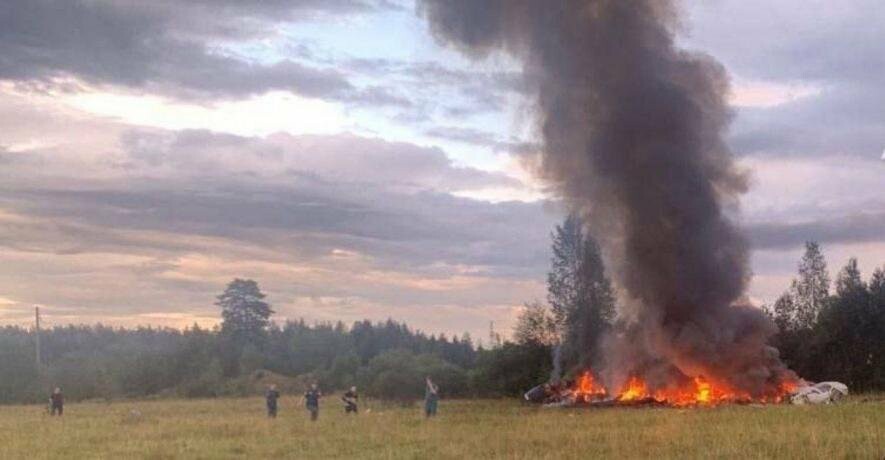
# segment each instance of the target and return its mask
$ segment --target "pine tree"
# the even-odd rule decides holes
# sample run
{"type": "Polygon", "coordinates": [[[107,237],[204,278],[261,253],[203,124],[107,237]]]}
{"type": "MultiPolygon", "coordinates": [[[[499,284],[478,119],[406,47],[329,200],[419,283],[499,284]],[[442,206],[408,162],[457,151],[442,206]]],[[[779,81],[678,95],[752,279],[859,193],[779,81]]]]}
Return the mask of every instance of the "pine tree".
{"type": "Polygon", "coordinates": [[[237,278],[230,282],[224,292],[218,296],[216,304],[222,309],[222,333],[245,343],[257,344],[263,341],[267,328],[270,323],[269,318],[274,313],[269,304],[263,301],[266,296],[260,290],[256,282],[252,280],[245,280],[237,278]]]}
{"type": "Polygon", "coordinates": [[[240,360],[244,349],[248,345],[258,349],[262,349],[266,339],[270,316],[274,313],[269,304],[263,301],[265,295],[260,290],[256,282],[252,280],[245,280],[237,278],[230,282],[223,293],[217,297],[216,305],[222,309],[222,324],[220,334],[220,352],[224,374],[230,376],[240,374],[240,360]]]}

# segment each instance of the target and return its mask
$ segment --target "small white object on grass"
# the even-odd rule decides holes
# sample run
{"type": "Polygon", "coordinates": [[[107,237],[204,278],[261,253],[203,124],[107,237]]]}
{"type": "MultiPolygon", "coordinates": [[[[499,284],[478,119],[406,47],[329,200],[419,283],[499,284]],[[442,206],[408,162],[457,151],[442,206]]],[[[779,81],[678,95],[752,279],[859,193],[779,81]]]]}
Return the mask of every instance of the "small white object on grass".
{"type": "Polygon", "coordinates": [[[131,424],[136,423],[143,421],[143,416],[141,411],[135,408],[129,410],[129,412],[125,415],[123,419],[123,423],[131,424]]]}

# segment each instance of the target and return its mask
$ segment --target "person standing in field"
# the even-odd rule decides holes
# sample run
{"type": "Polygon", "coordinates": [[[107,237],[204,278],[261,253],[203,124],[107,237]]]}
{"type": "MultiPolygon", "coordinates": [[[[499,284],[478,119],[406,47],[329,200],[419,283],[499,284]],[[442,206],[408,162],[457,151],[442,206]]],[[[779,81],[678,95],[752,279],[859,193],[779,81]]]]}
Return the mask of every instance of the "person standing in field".
{"type": "Polygon", "coordinates": [[[50,397],[50,413],[52,417],[56,415],[61,416],[63,415],[64,397],[62,392],[60,388],[56,387],[53,391],[50,397]]]}
{"type": "Polygon", "coordinates": [[[439,397],[438,393],[440,388],[431,380],[430,376],[426,376],[425,401],[425,416],[428,418],[436,416],[439,397]]]}
{"type": "Polygon", "coordinates": [[[358,401],[359,397],[357,391],[357,386],[352,386],[341,398],[345,405],[344,409],[346,414],[358,414],[358,401]]]}
{"type": "Polygon", "coordinates": [[[267,415],[271,418],[276,418],[277,414],[278,407],[277,402],[280,396],[280,394],[275,384],[271,384],[268,388],[265,395],[266,397],[267,415]]]}
{"type": "Polygon", "coordinates": [[[319,409],[319,401],[323,394],[318,390],[318,386],[316,383],[312,383],[309,390],[305,393],[304,397],[305,405],[310,413],[310,417],[311,421],[316,421],[318,417],[319,409]]]}

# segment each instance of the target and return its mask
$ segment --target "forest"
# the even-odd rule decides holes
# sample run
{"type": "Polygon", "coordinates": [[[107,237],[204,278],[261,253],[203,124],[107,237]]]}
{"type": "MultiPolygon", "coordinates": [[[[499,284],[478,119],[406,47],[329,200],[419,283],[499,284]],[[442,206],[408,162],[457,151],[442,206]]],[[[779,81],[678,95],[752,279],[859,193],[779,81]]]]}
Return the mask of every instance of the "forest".
{"type": "MultiPolygon", "coordinates": [[[[444,397],[485,397],[514,396],[556,374],[567,376],[601,360],[598,344],[603,335],[617,332],[619,326],[615,297],[596,243],[583,232],[579,219],[570,216],[552,232],[552,253],[547,300],[526,303],[509,340],[493,337],[482,345],[466,334],[461,336],[429,335],[398,322],[311,323],[300,321],[273,322],[273,310],[255,280],[234,279],[216,300],[223,322],[211,330],[196,325],[183,329],[141,327],[132,329],[79,325],[50,328],[41,332],[39,365],[35,357],[34,329],[8,325],[0,329],[0,404],[43,402],[50,387],[60,386],[70,400],[164,397],[196,398],[249,395],[259,393],[267,382],[279,383],[284,391],[298,392],[311,381],[328,391],[357,385],[363,393],[385,400],[409,401],[423,395],[423,378],[430,375],[439,385],[444,397]]],[[[812,381],[839,380],[855,391],[885,390],[885,269],[879,268],[866,280],[853,257],[837,273],[833,283],[820,245],[809,241],[791,284],[773,305],[762,305],[776,327],[770,343],[779,349],[783,360],[801,376],[812,381]]]]}

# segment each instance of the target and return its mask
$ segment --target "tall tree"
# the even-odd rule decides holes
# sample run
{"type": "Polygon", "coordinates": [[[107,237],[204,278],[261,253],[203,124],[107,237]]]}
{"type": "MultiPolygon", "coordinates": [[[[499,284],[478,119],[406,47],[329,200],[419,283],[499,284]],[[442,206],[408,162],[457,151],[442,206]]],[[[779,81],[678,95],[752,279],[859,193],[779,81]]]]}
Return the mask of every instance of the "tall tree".
{"type": "Polygon", "coordinates": [[[868,288],[870,296],[870,307],[871,317],[868,338],[870,342],[869,352],[867,358],[867,363],[871,370],[871,376],[866,388],[879,389],[885,388],[885,334],[881,331],[885,331],[885,265],[875,270],[869,282],[868,288]]]}
{"type": "Polygon", "coordinates": [[[571,312],[579,302],[581,288],[579,278],[581,259],[583,252],[583,235],[579,219],[574,215],[569,215],[561,225],[557,225],[551,236],[552,242],[552,248],[551,269],[547,277],[548,301],[558,324],[563,326],[571,312]]]}
{"type": "Polygon", "coordinates": [[[609,327],[614,316],[614,297],[610,281],[606,276],[598,244],[588,235],[584,234],[582,221],[576,215],[569,215],[562,225],[557,226],[552,235],[552,251],[551,270],[548,275],[548,299],[562,338],[562,357],[566,367],[583,367],[591,364],[598,358],[597,345],[602,333],[609,327]]]}
{"type": "Polygon", "coordinates": [[[822,379],[839,379],[851,386],[862,390],[871,380],[874,366],[871,366],[875,351],[875,340],[881,341],[882,330],[877,327],[873,312],[870,308],[870,293],[862,279],[856,259],[852,258],[838,274],[836,284],[836,294],[823,310],[816,328],[818,348],[811,378],[822,379]]]}
{"type": "Polygon", "coordinates": [[[795,326],[799,329],[811,328],[815,323],[820,312],[828,300],[830,283],[826,262],[817,242],[810,241],[805,244],[805,252],[799,264],[799,277],[793,280],[790,291],[795,307],[795,326]]]}
{"type": "Polygon", "coordinates": [[[794,331],[796,326],[796,307],[795,302],[790,292],[785,292],[777,299],[773,307],[773,319],[780,333],[784,333],[790,331],[794,331]]]}
{"type": "Polygon", "coordinates": [[[235,375],[239,373],[241,356],[247,345],[260,349],[264,347],[270,317],[274,312],[268,303],[263,300],[266,296],[262,293],[254,280],[242,279],[237,278],[230,282],[223,293],[217,297],[216,305],[222,309],[221,342],[223,367],[226,375],[235,375]]]}
{"type": "Polygon", "coordinates": [[[270,323],[269,318],[274,313],[269,304],[262,300],[267,296],[261,292],[257,283],[253,280],[246,280],[237,278],[230,282],[223,293],[218,296],[216,304],[222,309],[222,333],[235,337],[239,342],[259,344],[265,337],[267,329],[270,323]]]}
{"type": "Polygon", "coordinates": [[[836,293],[841,297],[846,297],[856,295],[862,295],[866,289],[866,286],[862,279],[860,271],[858,267],[858,262],[856,258],[852,257],[839,273],[837,277],[836,288],[836,293]]]}

